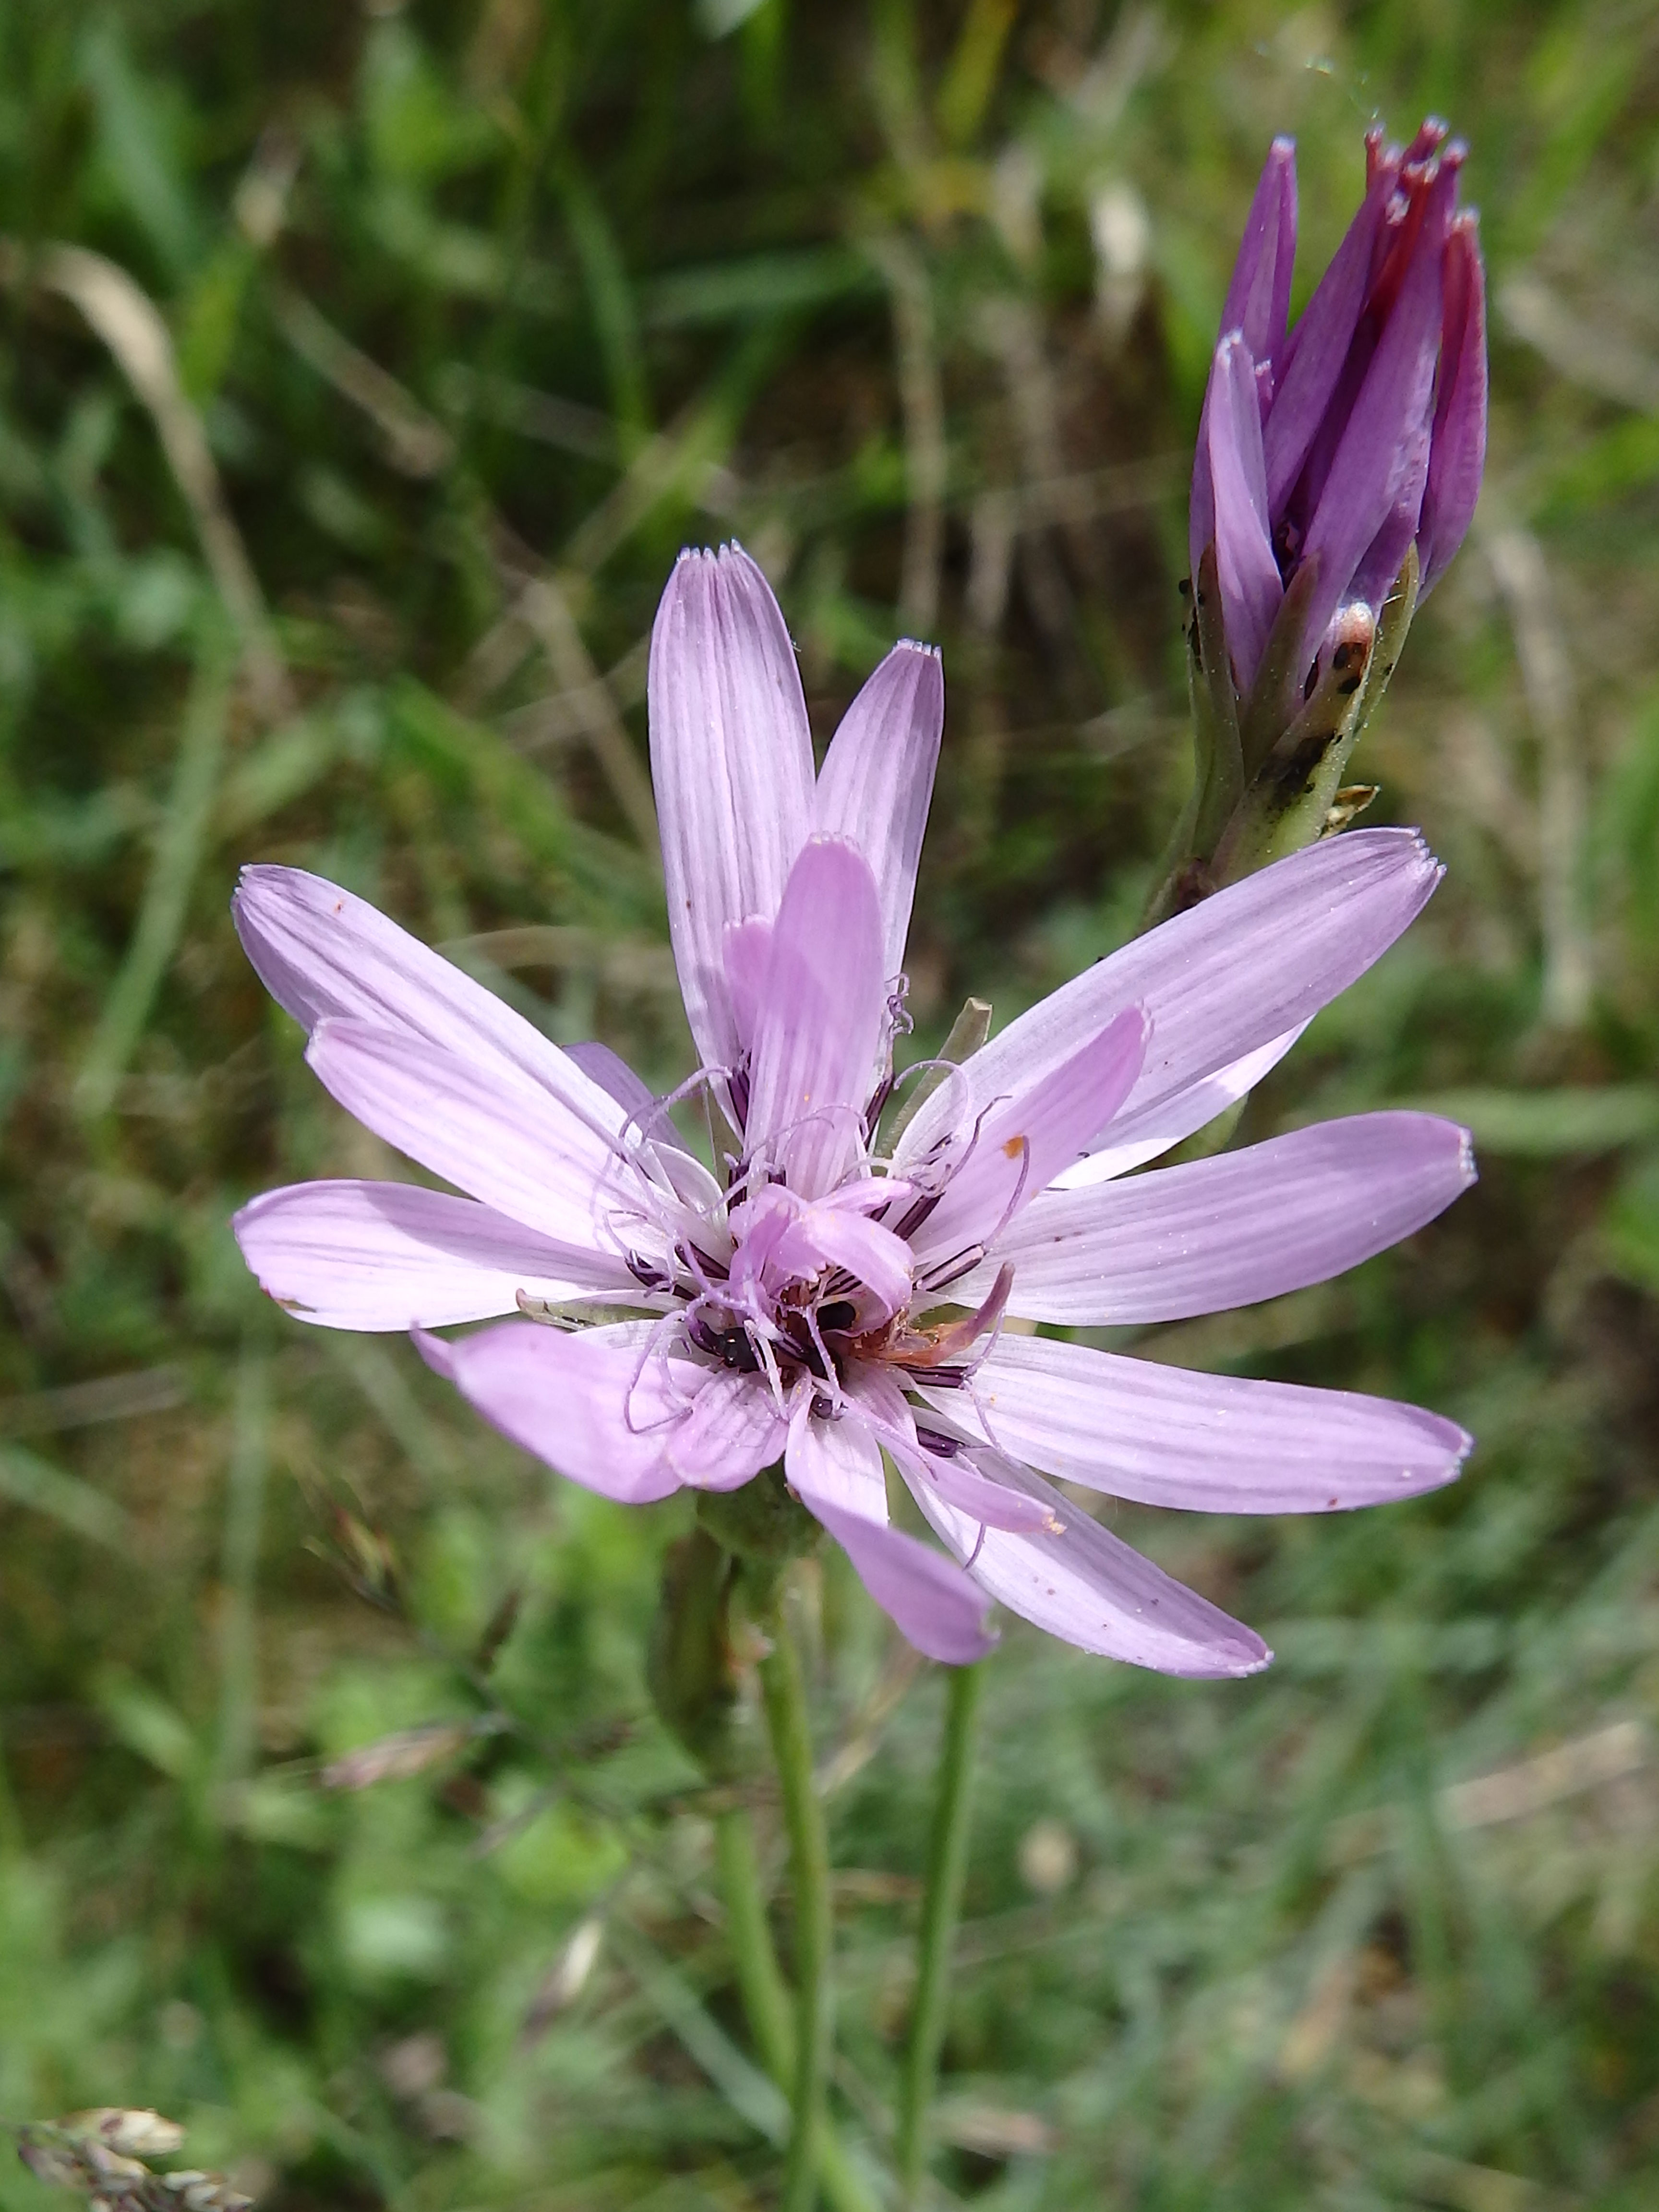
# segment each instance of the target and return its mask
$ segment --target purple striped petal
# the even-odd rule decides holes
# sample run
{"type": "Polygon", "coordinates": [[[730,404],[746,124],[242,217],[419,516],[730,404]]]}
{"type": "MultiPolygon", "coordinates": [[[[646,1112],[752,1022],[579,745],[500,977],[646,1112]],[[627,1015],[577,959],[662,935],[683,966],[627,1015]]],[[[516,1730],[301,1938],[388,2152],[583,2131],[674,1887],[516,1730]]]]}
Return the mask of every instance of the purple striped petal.
{"type": "MultiPolygon", "coordinates": [[[[1221,334],[1240,331],[1255,362],[1271,362],[1276,373],[1284,348],[1297,234],[1297,201],[1293,141],[1279,137],[1273,143],[1249,212],[1218,327],[1221,334]]],[[[1214,375],[1200,422],[1189,511],[1189,550],[1192,574],[1195,580],[1202,556],[1215,532],[1215,506],[1208,430],[1214,375]]]]}
{"type": "Polygon", "coordinates": [[[911,1493],[921,1498],[924,1491],[980,1527],[1022,1533],[1055,1533],[1062,1524],[1054,1508],[1032,1493],[1020,1470],[987,1447],[972,1447],[947,1456],[935,1449],[919,1449],[913,1461],[897,1461],[911,1493]]]}
{"type": "Polygon", "coordinates": [[[1048,1074],[1019,1087],[1012,1097],[994,1106],[981,1120],[965,1163],[952,1177],[939,1205],[911,1240],[921,1267],[992,1237],[1075,1158],[1090,1137],[1109,1124],[1142,1072],[1149,1030],[1140,1008],[1133,1006],[1112,1020],[1093,1039],[1048,1074]]]}
{"type": "Polygon", "coordinates": [[[784,1463],[787,1483],[814,1513],[825,1521],[830,1511],[866,1522],[886,1524],[888,1504],[880,1447],[854,1405],[839,1416],[826,1415],[803,1395],[789,1422],[784,1463]]]}
{"type": "MultiPolygon", "coordinates": [[[[1400,459],[1401,473],[1397,497],[1381,528],[1360,560],[1349,586],[1349,599],[1378,611],[1401,571],[1419,529],[1431,454],[1430,425],[1425,416],[1401,431],[1400,459]]],[[[1344,614],[1340,609],[1327,634],[1340,631],[1344,614]]]]}
{"type": "Polygon", "coordinates": [[[1419,541],[1421,563],[1420,600],[1437,580],[1464,538],[1477,502],[1484,466],[1487,416],[1487,371],[1484,277],[1475,216],[1469,212],[1454,221],[1447,244],[1443,338],[1431,456],[1419,541]]]}
{"type": "Polygon", "coordinates": [[[1278,168],[1279,180],[1276,210],[1279,233],[1270,302],[1270,317],[1267,332],[1257,334],[1248,310],[1238,320],[1256,358],[1272,362],[1275,380],[1286,348],[1288,323],[1298,228],[1298,191],[1293,140],[1278,139],[1270,150],[1269,163],[1278,168]]]}
{"type": "Polygon", "coordinates": [[[764,1152],[795,1194],[811,1200],[832,1189],[858,1154],[862,1112],[872,1088],[885,1006],[881,914],[873,875],[860,851],[843,840],[814,836],[805,844],[790,874],[777,915],[754,1041],[745,1139],[750,1155],[764,1152]]]}
{"type": "Polygon", "coordinates": [[[573,1334],[524,1322],[505,1323],[452,1343],[419,1332],[415,1341],[429,1366],[450,1381],[493,1427],[562,1475],[615,1501],[638,1504],[661,1499],[681,1486],[667,1453],[671,1435],[684,1413],[676,1384],[689,1393],[707,1381],[713,1371],[686,1362],[645,1361],[635,1332],[592,1329],[573,1334]]]}
{"type": "Polygon", "coordinates": [[[618,1240],[603,1225],[611,1210],[637,1208],[643,1189],[633,1170],[556,1099],[519,1078],[507,1081],[422,1042],[343,1020],[326,1020],[315,1029],[307,1060],[331,1096],[365,1126],[418,1164],[510,1218],[575,1249],[620,1254],[618,1240]]]}
{"type": "Polygon", "coordinates": [[[1053,1476],[1142,1503],[1184,1510],[1243,1513],[1324,1511],[1379,1504],[1441,1486],[1455,1477],[1472,1440],[1455,1424],[1415,1407],[1350,1393],[1196,1373],[1048,1340],[1004,1335],[980,1364],[970,1403],[964,1390],[921,1394],[970,1428],[976,1419],[997,1449],[1053,1476]]]}
{"type": "Polygon", "coordinates": [[[1207,425],[1214,506],[1217,562],[1227,640],[1239,690],[1248,693],[1284,594],[1269,526],[1260,403],[1254,361],[1237,331],[1224,337],[1214,358],[1207,425]]]}
{"type": "Polygon", "coordinates": [[[787,1224],[772,1249],[771,1266],[790,1280],[808,1280],[826,1268],[842,1268],[869,1291],[884,1310],[861,1316],[861,1326],[872,1327],[902,1310],[908,1303],[912,1281],[911,1247],[892,1231],[848,1207],[823,1204],[808,1208],[787,1224]]]}
{"type": "Polygon", "coordinates": [[[1248,1094],[1285,1055],[1304,1032],[1302,1024],[1215,1073],[1147,1108],[1121,1114],[1113,1122],[1109,1142],[1054,1178],[1052,1188],[1080,1189],[1123,1175],[1156,1158],[1201,1129],[1248,1094]]]}
{"type": "Polygon", "coordinates": [[[556,1095],[595,1130],[611,1135],[624,1119],[615,1101],[562,1051],[491,993],[352,893],[302,870],[263,866],[244,868],[232,905],[234,921],[247,957],[272,996],[310,1032],[325,1018],[346,1018],[440,1048],[473,1066],[483,1079],[498,1070],[504,1079],[523,1079],[556,1095]]]}
{"type": "MultiPolygon", "coordinates": [[[[891,1370],[874,1363],[849,1364],[844,1378],[846,1389],[872,1439],[893,1459],[908,1486],[926,1486],[951,1504],[993,1526],[1030,1529],[1050,1525],[1048,1510],[1001,1480],[1006,1465],[994,1452],[964,1443],[939,1425],[921,1438],[912,1411],[891,1370]]],[[[836,1433],[827,1424],[815,1421],[812,1431],[823,1437],[836,1433]]],[[[880,1518],[886,1516],[885,1485],[880,1493],[880,1518]]],[[[857,1494],[838,1501],[858,1510],[857,1494]]]]}
{"type": "MultiPolygon", "coordinates": [[[[668,1431],[665,1453],[669,1465],[686,1486],[722,1491],[738,1487],[784,1455],[789,1424],[778,1410],[764,1379],[750,1374],[698,1370],[707,1377],[696,1385],[696,1394],[689,1411],[668,1431]]],[[[680,1372],[681,1363],[671,1363],[671,1376],[680,1372]]]]}
{"type": "Polygon", "coordinates": [[[1297,195],[1294,141],[1281,137],[1273,140],[1248,214],[1238,254],[1223,311],[1221,329],[1241,330],[1255,360],[1277,360],[1284,347],[1297,234],[1297,195]]]}
{"type": "Polygon", "coordinates": [[[1392,944],[1425,903],[1442,872],[1417,832],[1358,830],[1321,842],[1229,887],[1104,958],[1021,1016],[964,1063],[958,1076],[927,1101],[906,1129],[896,1152],[900,1173],[923,1156],[965,1110],[970,1116],[1053,1071],[1129,1006],[1142,1006],[1152,1028],[1143,1070],[1113,1128],[1096,1139],[1115,1143],[1130,1130],[1149,1133],[1161,1115],[1234,1064],[1274,1044],[1344,990],[1392,944]]]}
{"type": "Polygon", "coordinates": [[[1425,461],[1419,434],[1428,422],[1442,318],[1442,257],[1458,178],[1458,164],[1449,153],[1442,159],[1405,276],[1336,451],[1308,531],[1303,558],[1319,562],[1319,580],[1308,605],[1303,632],[1308,658],[1350,591],[1361,560],[1394,514],[1414,495],[1419,502],[1425,461]]]}
{"type": "Polygon", "coordinates": [[[314,1182],[266,1192],[240,1210],[231,1224],[244,1258],[264,1291],[296,1317],[316,1325],[364,1331],[405,1331],[514,1313],[520,1291],[546,1301],[635,1286],[623,1263],[554,1244],[472,1200],[388,1182],[314,1182]]]}
{"type": "Polygon", "coordinates": [[[1476,1178],[1468,1132],[1428,1115],[1389,1111],[1319,1124],[1243,1150],[1091,1188],[1041,1195],[995,1243],[989,1259],[952,1292],[965,1304],[988,1293],[1001,1264],[1015,1270],[1007,1310],[1034,1320],[1082,1326],[1166,1322],[1245,1305],[1330,1279],[1383,1250],[1432,1219],[1476,1178]]]}
{"type": "Polygon", "coordinates": [[[740,1049],[727,993],[722,938],[727,925],[774,915],[812,817],[813,760],[809,725],[793,650],[778,605],[758,567],[735,544],[715,553],[690,550],[681,554],[659,605],[652,637],[647,686],[652,769],[659,817],[671,936],[693,1037],[705,1065],[731,1066],[740,1049]]]}
{"type": "Polygon", "coordinates": [[[649,1087],[612,1048],[599,1042],[581,1042],[564,1048],[566,1056],[594,1084],[621,1107],[633,1126],[644,1134],[651,1134],[656,1100],[649,1087]]]}
{"type": "Polygon", "coordinates": [[[743,922],[726,925],[722,936],[722,962],[738,1052],[741,1054],[750,1051],[770,954],[772,922],[752,916],[743,922]]]}
{"type": "Polygon", "coordinates": [[[819,833],[847,838],[864,854],[876,880],[883,916],[884,979],[891,983],[902,971],[917,871],[942,733],[945,702],[942,663],[935,649],[905,640],[889,653],[856,696],[830,745],[816,791],[814,827],[819,833]]]}
{"type": "Polygon", "coordinates": [[[1279,516],[1313,445],[1315,436],[1334,396],[1369,289],[1372,258],[1381,222],[1398,177],[1398,164],[1381,166],[1372,178],[1362,204],[1292,332],[1263,430],[1268,513],[1279,516]]]}
{"type": "Polygon", "coordinates": [[[965,1665],[986,1655],[997,1639],[984,1630],[986,1600],[981,1589],[961,1569],[908,1534],[808,1497],[808,1506],[848,1555],[869,1595],[923,1655],[945,1664],[965,1665]]]}
{"type": "Polygon", "coordinates": [[[1087,1651],[1184,1678],[1230,1678],[1254,1674],[1269,1663],[1272,1655],[1259,1637],[1152,1565],[1029,1471],[1018,1468],[1012,1477],[1061,1525],[1059,1534],[1019,1534],[984,1526],[934,1498],[918,1496],[925,1515],[960,1558],[973,1560],[973,1577],[1000,1602],[1042,1629],[1087,1651]]]}

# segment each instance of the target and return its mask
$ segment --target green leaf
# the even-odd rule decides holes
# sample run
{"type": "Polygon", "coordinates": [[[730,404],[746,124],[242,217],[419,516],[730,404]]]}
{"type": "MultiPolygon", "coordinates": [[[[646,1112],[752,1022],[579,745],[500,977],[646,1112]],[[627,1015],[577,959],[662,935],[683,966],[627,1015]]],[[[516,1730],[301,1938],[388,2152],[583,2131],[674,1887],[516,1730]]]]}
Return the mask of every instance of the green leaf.
{"type": "Polygon", "coordinates": [[[131,1540],[127,1515],[119,1505],[80,1478],[60,1468],[23,1446],[0,1443],[0,1498],[44,1514],[95,1543],[118,1550],[131,1540]]]}
{"type": "Polygon", "coordinates": [[[124,1670],[111,1668],[100,1676],[94,1689],[95,1700],[116,1738],[159,1771],[174,1780],[183,1780],[198,1763],[198,1742],[191,1724],[167,1698],[124,1670]]]}

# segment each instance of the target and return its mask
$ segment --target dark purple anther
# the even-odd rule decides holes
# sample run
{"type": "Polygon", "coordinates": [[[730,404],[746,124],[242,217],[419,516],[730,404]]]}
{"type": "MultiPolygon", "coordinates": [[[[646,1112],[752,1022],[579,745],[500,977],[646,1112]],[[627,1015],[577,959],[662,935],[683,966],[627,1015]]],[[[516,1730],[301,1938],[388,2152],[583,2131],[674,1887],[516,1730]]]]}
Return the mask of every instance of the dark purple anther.
{"type": "Polygon", "coordinates": [[[1297,210],[1293,146],[1274,141],[1250,210],[1224,313],[1195,456],[1189,517],[1193,574],[1213,544],[1229,651],[1238,692],[1249,694],[1287,587],[1310,568],[1292,663],[1305,672],[1340,611],[1361,601],[1376,614],[1414,542],[1419,550],[1420,597],[1443,572],[1471,521],[1484,459],[1486,404],[1483,275],[1474,215],[1455,206],[1464,149],[1431,119],[1404,150],[1367,137],[1367,191],[1347,233],[1294,329],[1286,324],[1297,210]]]}

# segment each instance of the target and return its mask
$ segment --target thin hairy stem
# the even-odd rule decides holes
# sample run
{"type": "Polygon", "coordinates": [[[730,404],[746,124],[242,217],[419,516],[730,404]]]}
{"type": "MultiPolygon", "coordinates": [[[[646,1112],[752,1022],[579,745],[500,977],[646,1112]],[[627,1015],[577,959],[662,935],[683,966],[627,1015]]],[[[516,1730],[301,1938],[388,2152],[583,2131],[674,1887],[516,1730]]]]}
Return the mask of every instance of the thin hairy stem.
{"type": "Polygon", "coordinates": [[[897,2159],[902,2206],[916,2205],[925,2177],[928,2145],[928,2124],[947,2012],[951,1953],[958,1917],[970,1827],[970,1789],[976,1721],[983,1684],[982,1662],[952,1669],[948,1679],[946,1717],[919,1938],[916,1992],[898,2117],[897,2159]]]}

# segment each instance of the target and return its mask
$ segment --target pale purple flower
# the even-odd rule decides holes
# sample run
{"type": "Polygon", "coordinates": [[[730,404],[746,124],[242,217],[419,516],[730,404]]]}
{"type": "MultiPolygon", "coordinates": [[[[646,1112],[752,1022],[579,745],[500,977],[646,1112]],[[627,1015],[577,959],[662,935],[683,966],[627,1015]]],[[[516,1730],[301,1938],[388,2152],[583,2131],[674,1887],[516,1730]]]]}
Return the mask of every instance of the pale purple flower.
{"type": "Polygon", "coordinates": [[[1431,589],[1461,543],[1474,513],[1484,462],[1486,417],[1484,280],[1474,213],[1457,210],[1458,177],[1467,150],[1431,119],[1404,150],[1368,134],[1365,198],[1297,325],[1287,327],[1297,230],[1296,156],[1290,140],[1274,142],[1253,202],[1224,307],[1195,456],[1189,524],[1193,575],[1213,542],[1233,670],[1241,692],[1249,690],[1287,586],[1310,564],[1316,568],[1300,625],[1299,670],[1307,666],[1343,610],[1359,603],[1375,615],[1415,540],[1419,557],[1419,597],[1431,589]]]}
{"type": "Polygon", "coordinates": [[[268,988],[309,1030],[308,1062],[334,1097],[377,1134],[465,1195],[378,1182],[317,1182],[267,1193],[236,1218],[241,1249],[265,1290],[302,1319],[339,1328],[415,1331],[424,1356],[505,1434],[578,1483],[629,1503],[742,1485],[781,1459],[792,1489],[844,1548],[871,1594],[924,1653],[962,1662],[983,1651],[988,1595],[1081,1647],[1183,1675],[1243,1674],[1269,1657],[1260,1638],[1143,1559],[1054,1486],[1060,1482],[1159,1505],[1237,1512],[1322,1510],[1407,1497],[1452,1478],[1469,1439],[1435,1414],[1366,1396],[1188,1372],[1010,1329],[1009,1319],[1087,1324],[1158,1322],[1253,1302],[1318,1281],[1376,1253],[1436,1215],[1473,1176],[1465,1133],[1425,1115],[1382,1112],[1308,1128],[1246,1150],[1121,1181],[1237,1099],[1420,910],[1440,872],[1413,832],[1388,830],[1334,838],[1261,872],[1096,964],[951,1070],[890,1146],[880,1132],[903,988],[901,963],[944,714],[938,656],[908,642],[891,652],[854,702],[817,777],[797,665],[780,611],[757,568],[737,548],[681,556],[658,614],[649,672],[651,740],[674,948],[706,1093],[737,1133],[717,1176],[685,1150],[664,1106],[605,1048],[566,1050],[352,894],[294,869],[249,868],[234,901],[241,940],[268,988]],[[884,1452],[951,1556],[890,1525],[884,1452]],[[627,1310],[582,1329],[547,1325],[573,1301],[627,1310]],[[512,1314],[533,1316],[447,1341],[434,1329],[512,1314]]]}

